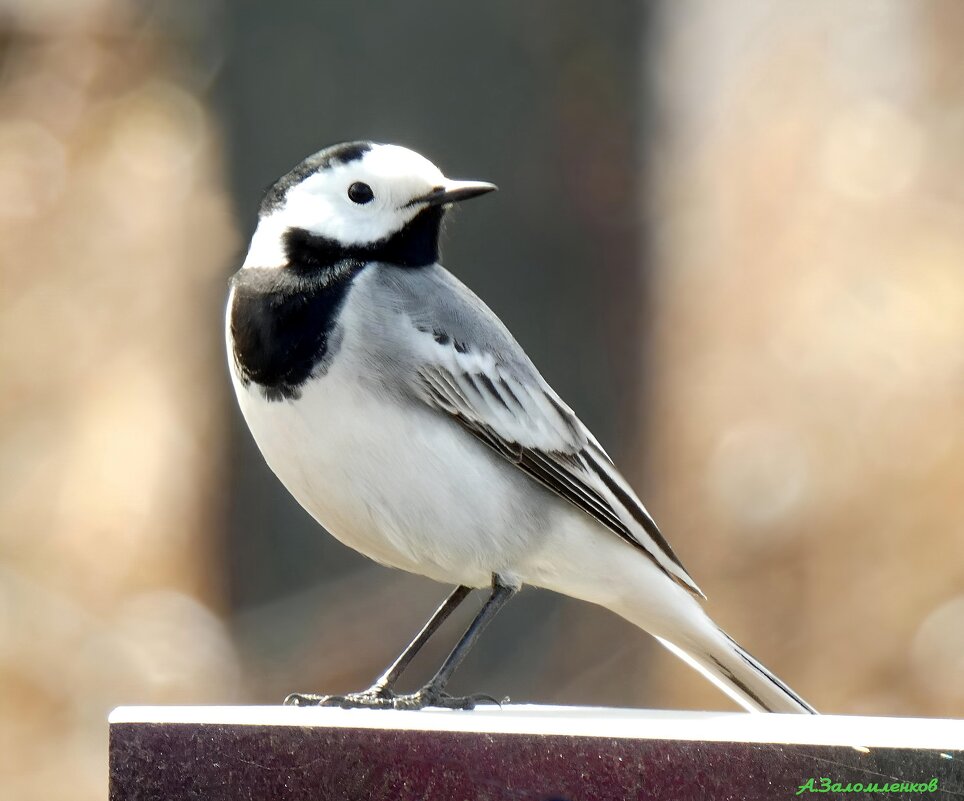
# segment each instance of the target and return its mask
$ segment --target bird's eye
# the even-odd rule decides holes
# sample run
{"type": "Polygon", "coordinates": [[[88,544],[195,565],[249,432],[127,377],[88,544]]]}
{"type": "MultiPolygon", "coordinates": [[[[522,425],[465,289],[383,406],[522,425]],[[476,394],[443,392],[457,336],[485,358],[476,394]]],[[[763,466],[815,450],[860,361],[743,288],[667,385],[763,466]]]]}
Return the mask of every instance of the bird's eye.
{"type": "Polygon", "coordinates": [[[350,200],[357,204],[366,204],[374,199],[374,194],[372,189],[368,184],[361,182],[355,182],[349,186],[347,194],[350,200]]]}

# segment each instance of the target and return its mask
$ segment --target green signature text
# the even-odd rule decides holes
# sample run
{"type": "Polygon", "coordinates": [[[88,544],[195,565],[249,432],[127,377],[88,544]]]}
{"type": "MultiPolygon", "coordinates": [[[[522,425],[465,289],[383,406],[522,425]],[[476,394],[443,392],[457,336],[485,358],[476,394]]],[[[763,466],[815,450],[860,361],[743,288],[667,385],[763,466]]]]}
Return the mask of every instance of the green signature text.
{"type": "Polygon", "coordinates": [[[938,778],[933,778],[925,782],[912,782],[870,783],[850,782],[846,784],[835,782],[828,778],[823,777],[819,778],[810,778],[798,788],[796,795],[798,796],[806,792],[815,793],[931,793],[938,791],[938,778]]]}

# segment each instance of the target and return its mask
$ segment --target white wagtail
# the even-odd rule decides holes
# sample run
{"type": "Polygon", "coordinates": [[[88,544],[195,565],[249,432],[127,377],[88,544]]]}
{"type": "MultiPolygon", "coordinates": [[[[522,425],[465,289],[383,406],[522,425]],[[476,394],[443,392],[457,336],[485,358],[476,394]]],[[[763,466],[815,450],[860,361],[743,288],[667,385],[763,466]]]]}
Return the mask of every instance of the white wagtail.
{"type": "Polygon", "coordinates": [[[288,703],[401,708],[469,708],[484,695],[456,699],[444,693],[445,684],[489,621],[524,583],[542,587],[604,606],[647,631],[744,707],[754,711],[814,712],[806,702],[724,633],[702,610],[703,595],[601,445],[547,383],[498,317],[470,290],[439,264],[438,239],[445,210],[452,204],[496,189],[490,183],[450,180],[424,157],[399,146],[355,142],[332,146],[305,159],[266,191],[247,257],[231,282],[226,325],[230,369],[241,410],[267,463],[303,507],[336,538],[375,561],[458,586],[399,658],[368,690],[343,696],[291,695],[288,703]],[[474,587],[492,586],[490,598],[431,681],[415,694],[395,694],[394,684],[419,649],[474,587]]]}

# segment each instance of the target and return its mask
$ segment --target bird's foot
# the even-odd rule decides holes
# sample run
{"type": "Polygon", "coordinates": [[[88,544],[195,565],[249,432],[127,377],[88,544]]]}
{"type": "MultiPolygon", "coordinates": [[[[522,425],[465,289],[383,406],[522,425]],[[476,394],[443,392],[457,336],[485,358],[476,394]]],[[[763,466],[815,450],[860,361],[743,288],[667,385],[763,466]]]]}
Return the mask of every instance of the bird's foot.
{"type": "Polygon", "coordinates": [[[284,704],[294,706],[310,706],[339,707],[345,709],[359,708],[374,709],[382,709],[393,708],[398,697],[390,690],[376,685],[364,691],[342,695],[323,695],[303,693],[293,693],[285,698],[284,704]]]}
{"type": "Polygon", "coordinates": [[[460,697],[452,696],[429,687],[425,687],[411,694],[396,696],[392,702],[392,708],[402,710],[418,710],[430,707],[449,709],[470,710],[480,703],[489,703],[501,706],[500,702],[493,697],[486,694],[480,693],[460,697]]]}
{"type": "Polygon", "coordinates": [[[449,709],[470,710],[480,703],[488,703],[501,706],[501,702],[489,695],[481,693],[458,697],[449,695],[427,686],[411,694],[397,695],[387,688],[375,686],[363,691],[341,695],[324,695],[301,693],[292,693],[284,701],[284,705],[336,707],[347,709],[359,708],[374,709],[417,710],[429,707],[449,709]]]}

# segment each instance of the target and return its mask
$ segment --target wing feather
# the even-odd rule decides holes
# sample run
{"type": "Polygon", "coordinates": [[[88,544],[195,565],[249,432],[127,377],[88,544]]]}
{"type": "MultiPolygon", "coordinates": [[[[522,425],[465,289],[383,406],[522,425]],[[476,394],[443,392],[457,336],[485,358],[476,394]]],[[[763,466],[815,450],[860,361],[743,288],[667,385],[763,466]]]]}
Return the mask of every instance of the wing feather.
{"type": "Polygon", "coordinates": [[[431,348],[421,354],[433,356],[418,368],[418,386],[422,400],[446,415],[542,485],[580,509],[644,553],[671,578],[696,596],[703,596],[638,498],[595,438],[568,407],[534,370],[527,375],[496,359],[492,354],[476,351],[462,341],[458,349],[436,338],[431,348]]]}

